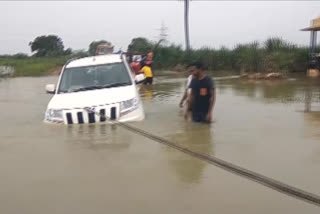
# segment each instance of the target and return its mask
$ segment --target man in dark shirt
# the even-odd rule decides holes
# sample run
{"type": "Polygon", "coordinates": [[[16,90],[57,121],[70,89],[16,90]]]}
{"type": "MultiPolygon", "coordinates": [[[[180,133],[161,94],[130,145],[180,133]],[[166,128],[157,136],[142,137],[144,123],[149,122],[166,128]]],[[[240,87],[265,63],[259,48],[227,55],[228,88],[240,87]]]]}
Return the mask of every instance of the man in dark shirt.
{"type": "Polygon", "coordinates": [[[185,118],[188,119],[188,111],[192,111],[192,120],[196,122],[211,122],[212,118],[212,113],[215,103],[215,88],[214,83],[211,77],[207,76],[206,72],[204,71],[204,67],[201,62],[198,62],[191,64],[190,69],[194,77],[191,82],[189,86],[191,89],[191,94],[189,100],[190,100],[187,112],[185,114],[185,118]]]}

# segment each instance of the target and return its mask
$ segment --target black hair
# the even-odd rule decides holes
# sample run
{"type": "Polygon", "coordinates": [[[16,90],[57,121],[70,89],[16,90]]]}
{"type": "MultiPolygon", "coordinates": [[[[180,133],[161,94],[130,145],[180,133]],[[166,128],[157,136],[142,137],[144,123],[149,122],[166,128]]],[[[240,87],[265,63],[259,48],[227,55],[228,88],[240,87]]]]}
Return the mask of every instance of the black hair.
{"type": "Polygon", "coordinates": [[[198,69],[204,70],[205,68],[205,67],[202,62],[198,61],[194,62],[193,62],[188,65],[187,68],[194,66],[195,67],[198,69]]]}

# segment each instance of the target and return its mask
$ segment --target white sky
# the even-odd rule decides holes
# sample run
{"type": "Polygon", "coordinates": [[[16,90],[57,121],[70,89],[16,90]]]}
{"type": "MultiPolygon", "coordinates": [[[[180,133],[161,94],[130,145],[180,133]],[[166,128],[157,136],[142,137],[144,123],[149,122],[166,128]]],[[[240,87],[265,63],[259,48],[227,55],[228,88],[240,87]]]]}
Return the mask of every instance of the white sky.
{"type": "MultiPolygon", "coordinates": [[[[24,1],[18,2],[0,1],[0,54],[13,54],[18,52],[31,53],[28,43],[38,36],[43,35],[54,34],[61,37],[66,48],[79,49],[87,49],[91,41],[103,39],[110,41],[118,48],[126,49],[132,38],[140,36],[156,40],[159,34],[159,29],[163,21],[168,29],[168,40],[176,44],[184,45],[184,5],[182,1],[169,1],[73,1],[68,2],[58,1],[46,2],[34,1],[24,1]]],[[[315,18],[320,15],[320,1],[285,1],[281,2],[275,1],[190,1],[190,30],[191,46],[195,48],[206,46],[218,48],[223,45],[231,48],[238,43],[250,42],[254,40],[263,41],[271,36],[277,36],[298,44],[308,45],[310,36],[308,32],[301,32],[299,29],[309,26],[311,19],[315,18]]]]}

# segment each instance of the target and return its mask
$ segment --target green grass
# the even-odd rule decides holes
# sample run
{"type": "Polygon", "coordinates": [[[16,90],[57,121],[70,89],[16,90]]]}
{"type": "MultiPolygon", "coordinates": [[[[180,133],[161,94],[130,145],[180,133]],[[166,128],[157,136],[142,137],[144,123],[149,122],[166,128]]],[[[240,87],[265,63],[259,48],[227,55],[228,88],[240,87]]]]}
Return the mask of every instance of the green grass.
{"type": "Polygon", "coordinates": [[[36,58],[34,57],[19,59],[12,57],[0,57],[0,66],[13,66],[15,69],[14,77],[21,76],[40,76],[47,75],[55,68],[59,66],[63,66],[67,60],[67,57],[63,56],[64,57],[53,57],[47,58],[49,57],[36,58]]]}
{"type": "Polygon", "coordinates": [[[198,49],[193,49],[187,53],[179,46],[172,45],[170,46],[160,46],[154,51],[155,55],[154,64],[155,69],[170,69],[179,64],[185,65],[190,63],[193,61],[200,61],[207,66],[209,70],[218,72],[222,71],[251,72],[305,72],[307,68],[308,56],[308,48],[295,45],[278,38],[271,38],[262,43],[254,42],[246,44],[237,44],[234,48],[230,49],[223,47],[219,49],[215,49],[206,47],[198,49]]]}

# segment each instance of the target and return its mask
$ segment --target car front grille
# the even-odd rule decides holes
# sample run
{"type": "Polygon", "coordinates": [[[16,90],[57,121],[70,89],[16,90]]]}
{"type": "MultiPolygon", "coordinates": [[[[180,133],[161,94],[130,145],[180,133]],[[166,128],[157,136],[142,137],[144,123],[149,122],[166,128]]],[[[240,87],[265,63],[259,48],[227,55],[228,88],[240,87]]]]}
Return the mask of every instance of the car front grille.
{"type": "Polygon", "coordinates": [[[65,112],[65,116],[64,120],[66,124],[80,124],[89,123],[104,122],[108,120],[116,120],[119,113],[117,112],[118,108],[115,106],[106,107],[98,109],[98,108],[91,111],[90,110],[88,111],[84,109],[76,108],[78,109],[66,110],[65,112]]]}

